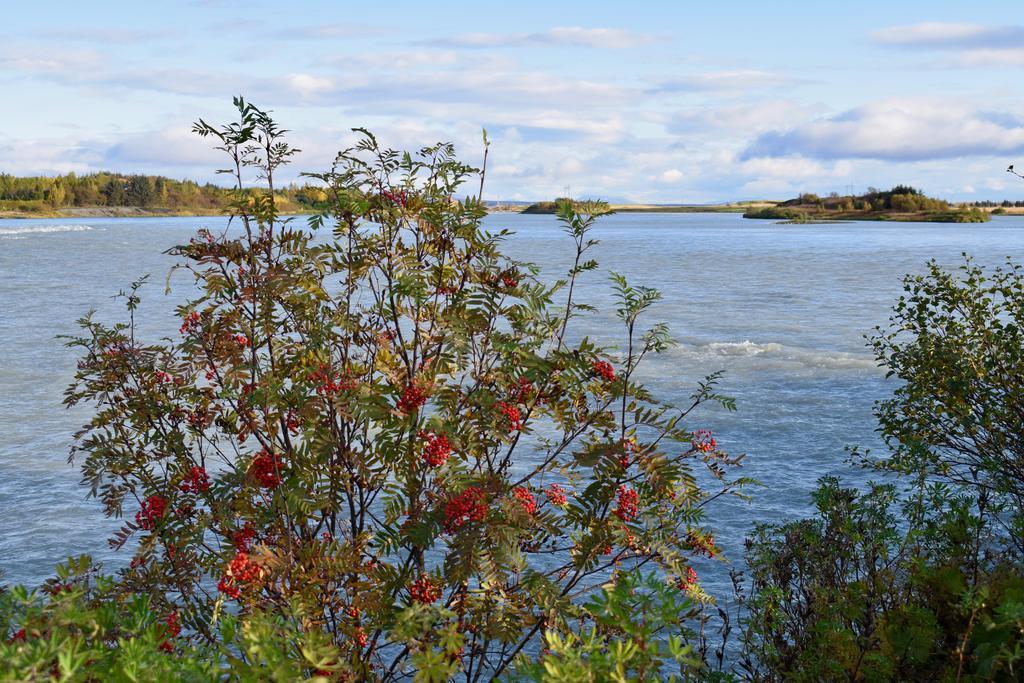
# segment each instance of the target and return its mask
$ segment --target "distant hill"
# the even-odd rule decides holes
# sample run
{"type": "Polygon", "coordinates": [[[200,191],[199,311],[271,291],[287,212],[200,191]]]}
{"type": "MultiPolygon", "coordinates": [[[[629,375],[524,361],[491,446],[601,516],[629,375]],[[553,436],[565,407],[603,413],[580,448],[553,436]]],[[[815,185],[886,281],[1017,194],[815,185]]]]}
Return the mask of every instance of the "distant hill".
{"type": "MultiPolygon", "coordinates": [[[[100,172],[83,175],[76,175],[19,177],[0,173],[0,213],[17,215],[78,214],[84,211],[100,215],[178,215],[218,213],[229,197],[230,189],[209,183],[201,184],[188,180],[176,180],[160,176],[100,172]]],[[[282,212],[298,212],[312,209],[316,203],[326,199],[326,193],[316,187],[290,185],[275,192],[282,212]]]]}
{"type": "Polygon", "coordinates": [[[814,194],[803,194],[798,197],[770,206],[746,211],[743,217],[757,219],[779,219],[791,222],[808,222],[838,220],[862,220],[972,223],[989,221],[989,213],[976,208],[956,207],[944,200],[928,197],[922,191],[908,186],[899,185],[886,192],[872,188],[864,194],[840,196],[835,194],[822,198],[814,194]]]}

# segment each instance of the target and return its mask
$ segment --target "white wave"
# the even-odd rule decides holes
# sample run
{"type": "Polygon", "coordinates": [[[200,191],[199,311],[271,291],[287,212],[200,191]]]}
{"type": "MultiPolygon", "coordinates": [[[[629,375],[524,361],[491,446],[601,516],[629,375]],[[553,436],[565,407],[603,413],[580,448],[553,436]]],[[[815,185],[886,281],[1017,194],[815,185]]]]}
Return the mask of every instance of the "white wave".
{"type": "Polygon", "coordinates": [[[90,226],[69,224],[71,225],[51,225],[10,228],[0,228],[0,236],[26,235],[40,233],[53,233],[70,232],[91,231],[95,229],[90,226]]]}
{"type": "Polygon", "coordinates": [[[713,354],[725,356],[748,356],[757,355],[765,353],[775,353],[783,350],[783,344],[771,343],[760,344],[747,340],[742,342],[713,342],[706,345],[706,349],[713,354]]]}
{"type": "Polygon", "coordinates": [[[747,340],[739,342],[719,342],[684,344],[678,347],[676,353],[704,363],[714,363],[716,358],[727,364],[736,363],[751,370],[798,368],[834,370],[865,370],[877,368],[877,361],[868,353],[856,353],[788,346],[777,342],[768,342],[760,343],[747,340]]]}

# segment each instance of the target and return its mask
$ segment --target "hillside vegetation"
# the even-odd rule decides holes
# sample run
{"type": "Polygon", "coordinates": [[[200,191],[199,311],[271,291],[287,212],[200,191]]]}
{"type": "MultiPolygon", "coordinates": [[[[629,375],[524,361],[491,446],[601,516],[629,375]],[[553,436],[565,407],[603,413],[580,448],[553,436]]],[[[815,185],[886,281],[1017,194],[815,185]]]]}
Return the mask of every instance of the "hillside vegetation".
{"type": "Polygon", "coordinates": [[[975,208],[955,207],[945,200],[929,197],[914,187],[899,185],[885,192],[871,187],[865,194],[840,196],[835,194],[823,198],[811,193],[802,194],[798,197],[773,206],[750,210],[744,213],[744,217],[758,219],[779,219],[796,222],[810,222],[824,220],[876,220],[971,223],[989,221],[988,213],[975,208]]]}
{"type": "MultiPolygon", "coordinates": [[[[110,209],[99,214],[123,212],[132,215],[159,214],[163,213],[184,215],[218,213],[231,196],[231,189],[208,183],[202,185],[190,180],[176,180],[160,176],[100,172],[80,176],[73,173],[55,177],[44,176],[20,177],[0,173],[0,213],[41,216],[68,213],[81,213],[87,209],[110,209]]],[[[277,203],[283,212],[297,212],[312,209],[317,203],[326,200],[326,193],[316,187],[290,185],[275,191],[277,203]]]]}

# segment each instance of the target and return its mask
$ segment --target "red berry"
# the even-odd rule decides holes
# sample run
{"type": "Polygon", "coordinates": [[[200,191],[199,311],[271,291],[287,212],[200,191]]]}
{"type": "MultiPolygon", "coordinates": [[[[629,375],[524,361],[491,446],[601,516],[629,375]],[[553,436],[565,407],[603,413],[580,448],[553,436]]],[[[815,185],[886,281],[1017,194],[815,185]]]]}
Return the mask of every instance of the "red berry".
{"type": "Polygon", "coordinates": [[[258,453],[251,463],[249,471],[250,475],[257,480],[261,487],[268,489],[275,489],[282,482],[281,472],[283,465],[280,457],[264,449],[258,453]]]}
{"type": "Polygon", "coordinates": [[[488,509],[485,492],[477,487],[470,487],[459,493],[449,498],[445,506],[444,513],[445,517],[444,524],[445,531],[450,532],[457,530],[468,522],[478,522],[485,519],[488,509]]]}
{"type": "Polygon", "coordinates": [[[717,448],[716,440],[712,436],[712,431],[705,429],[701,429],[694,432],[692,442],[692,447],[699,452],[711,452],[717,448]]]}
{"type": "Polygon", "coordinates": [[[497,405],[508,425],[508,431],[519,431],[522,427],[522,418],[521,413],[518,407],[500,400],[497,405]]]}
{"type": "Polygon", "coordinates": [[[183,481],[179,486],[179,490],[186,493],[201,493],[206,491],[210,488],[211,482],[204,468],[197,466],[193,466],[183,481]]]}
{"type": "Polygon", "coordinates": [[[157,524],[164,515],[168,501],[160,495],[152,495],[145,499],[142,503],[140,511],[136,513],[135,518],[137,524],[143,529],[147,531],[151,531],[155,529],[157,524]]]}
{"type": "Polygon", "coordinates": [[[437,467],[443,465],[451,455],[452,449],[449,441],[446,435],[440,435],[429,432],[421,431],[418,435],[425,441],[423,451],[423,456],[428,465],[432,467],[437,467]]]}
{"type": "Polygon", "coordinates": [[[534,495],[525,487],[520,486],[513,489],[512,494],[515,499],[520,503],[524,511],[529,515],[533,515],[536,511],[538,506],[534,495]]]}
{"type": "Polygon", "coordinates": [[[426,403],[428,397],[425,391],[415,384],[409,384],[404,388],[400,397],[396,403],[396,407],[399,412],[408,415],[414,413],[426,403]]]}
{"type": "Polygon", "coordinates": [[[614,513],[624,521],[631,521],[635,519],[638,513],[638,506],[639,496],[636,491],[623,485],[618,488],[618,503],[614,513]]]}
{"type": "Polygon", "coordinates": [[[432,580],[427,574],[421,576],[409,586],[409,593],[413,601],[423,604],[430,604],[435,602],[442,597],[442,591],[441,587],[435,585],[432,580]]]}
{"type": "Polygon", "coordinates": [[[688,566],[686,576],[678,579],[676,584],[678,589],[685,591],[692,589],[696,585],[698,578],[696,571],[691,567],[688,566]]]}
{"type": "Polygon", "coordinates": [[[592,371],[594,375],[608,382],[613,382],[616,378],[613,366],[607,361],[594,361],[592,364],[592,371]]]}
{"type": "Polygon", "coordinates": [[[563,488],[557,484],[551,484],[545,491],[546,496],[553,506],[560,507],[567,504],[567,498],[563,488]]]}
{"type": "Polygon", "coordinates": [[[184,335],[189,333],[199,325],[200,319],[200,315],[195,311],[190,311],[185,317],[182,324],[179,329],[180,334],[184,335]]]}

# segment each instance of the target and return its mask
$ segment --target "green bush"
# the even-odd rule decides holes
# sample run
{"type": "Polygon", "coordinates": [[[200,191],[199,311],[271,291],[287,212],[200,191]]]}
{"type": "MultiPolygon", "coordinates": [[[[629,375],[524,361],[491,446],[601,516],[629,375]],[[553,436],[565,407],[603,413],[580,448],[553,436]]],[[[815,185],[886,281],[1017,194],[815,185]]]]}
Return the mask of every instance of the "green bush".
{"type": "Polygon", "coordinates": [[[926,275],[908,277],[887,329],[880,328],[871,340],[879,361],[901,382],[891,398],[878,404],[876,412],[891,455],[879,460],[855,451],[855,459],[882,472],[901,475],[898,484],[873,485],[865,492],[842,488],[836,479],[824,479],[815,495],[818,517],[759,528],[748,543],[749,582],[741,598],[749,611],[742,627],[744,674],[759,680],[1018,680],[1024,671],[1024,552],[1022,537],[1024,381],[1024,273],[1014,263],[987,272],[969,262],[953,273],[932,262],[926,275]]]}
{"type": "MultiPolygon", "coordinates": [[[[456,199],[465,182],[482,188],[483,173],[461,163],[448,143],[405,154],[383,148],[368,131],[325,172],[308,176],[321,187],[320,213],[302,222],[280,216],[274,173],[294,152],[269,114],[237,98],[238,120],[220,127],[199,121],[194,129],[227,154],[236,185],[227,207],[243,234],[237,237],[205,231],[172,251],[195,280],[198,295],[180,308],[180,334],[157,343],[141,340],[134,325],[142,281],[126,295],[127,320],[109,325],[88,314],[70,345],[82,356],[66,402],[93,410],[73,450],[92,493],[122,525],[112,543],[134,553],[130,567],[84,599],[83,609],[125,609],[135,620],[122,638],[115,618],[86,644],[107,653],[82,659],[86,677],[146,666],[152,657],[182,658],[180,676],[210,674],[213,669],[193,670],[192,661],[209,661],[219,677],[293,680],[321,675],[337,680],[445,680],[457,674],[472,679],[510,673],[514,662],[527,677],[544,641],[559,658],[587,642],[582,661],[545,660],[543,668],[614,667],[649,679],[665,666],[698,667],[683,621],[696,619],[712,598],[702,591],[689,558],[719,554],[705,520],[707,503],[748,483],[729,476],[738,463],[691,423],[700,405],[733,403],[714,392],[714,377],[697,387],[688,405],[678,410],[655,399],[637,380],[638,366],[672,344],[665,326],[641,323],[661,294],[611,276],[621,328],[617,350],[572,336],[573,322],[589,308],[578,300],[578,282],[598,266],[587,255],[602,205],[560,204],[558,218],[576,250],[565,279],[550,285],[538,281],[535,269],[501,254],[502,233],[487,232],[480,195],[456,199]],[[181,633],[163,649],[155,631],[172,616],[181,633]],[[627,637],[623,660],[609,662],[600,652],[627,637]],[[625,613],[642,615],[638,622],[611,623],[625,613]],[[250,173],[266,183],[262,191],[251,190],[250,173]],[[673,630],[664,648],[656,639],[673,630]]],[[[90,616],[66,623],[44,612],[8,618],[11,631],[33,622],[33,638],[71,638],[90,616]]],[[[12,674],[29,677],[59,654],[49,651],[11,662],[12,674]]]]}

